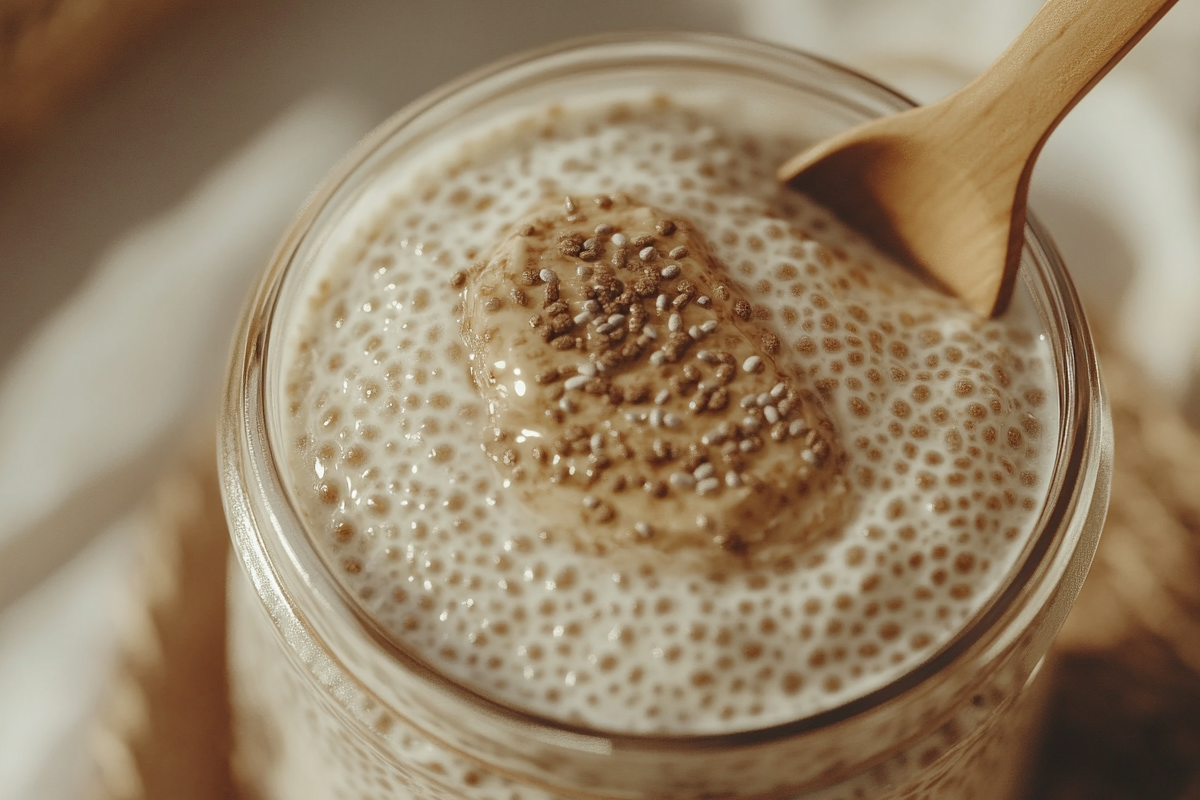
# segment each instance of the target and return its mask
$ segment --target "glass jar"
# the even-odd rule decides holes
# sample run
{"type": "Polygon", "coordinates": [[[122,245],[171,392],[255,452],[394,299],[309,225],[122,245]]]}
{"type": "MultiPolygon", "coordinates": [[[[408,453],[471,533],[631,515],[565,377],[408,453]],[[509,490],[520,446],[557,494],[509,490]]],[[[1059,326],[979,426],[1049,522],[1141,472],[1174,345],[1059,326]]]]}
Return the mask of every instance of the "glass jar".
{"type": "Polygon", "coordinates": [[[522,56],[465,77],[401,111],[357,148],[310,202],[285,236],[259,286],[243,323],[228,381],[220,437],[220,467],[234,547],[230,575],[230,672],[235,716],[236,770],[250,796],[269,798],[385,797],[774,798],[1013,797],[1041,709],[1033,677],[1076,596],[1094,553],[1107,504],[1112,436],[1092,343],[1075,293],[1050,240],[1031,217],[1020,275],[1050,337],[1059,380],[1060,431],[1053,475],[1037,526],[1001,592],[953,640],[896,681],[840,707],[782,725],[725,735],[661,736],[613,735],[522,713],[465,689],[394,647],[339,588],[309,538],[284,486],[277,401],[282,390],[279,345],[307,271],[347,209],[385,166],[421,156],[465,127],[523,106],[541,105],[585,88],[651,85],[673,90],[715,85],[736,93],[765,93],[792,108],[803,108],[798,134],[815,141],[863,120],[909,107],[911,102],[875,82],[820,59],[761,43],[701,34],[637,34],[578,40],[522,56]]]}

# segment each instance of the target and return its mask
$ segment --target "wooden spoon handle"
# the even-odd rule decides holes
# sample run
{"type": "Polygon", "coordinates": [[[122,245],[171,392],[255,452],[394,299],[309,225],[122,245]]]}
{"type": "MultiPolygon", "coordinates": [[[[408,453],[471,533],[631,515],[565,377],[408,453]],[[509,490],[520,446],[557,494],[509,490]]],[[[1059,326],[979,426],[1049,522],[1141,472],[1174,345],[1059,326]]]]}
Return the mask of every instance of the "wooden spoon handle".
{"type": "Polygon", "coordinates": [[[1010,143],[1033,159],[1047,137],[1067,112],[1111,69],[1174,4],[1177,0],[1047,0],[1028,26],[987,71],[960,92],[961,110],[974,115],[980,142],[1010,143]]]}

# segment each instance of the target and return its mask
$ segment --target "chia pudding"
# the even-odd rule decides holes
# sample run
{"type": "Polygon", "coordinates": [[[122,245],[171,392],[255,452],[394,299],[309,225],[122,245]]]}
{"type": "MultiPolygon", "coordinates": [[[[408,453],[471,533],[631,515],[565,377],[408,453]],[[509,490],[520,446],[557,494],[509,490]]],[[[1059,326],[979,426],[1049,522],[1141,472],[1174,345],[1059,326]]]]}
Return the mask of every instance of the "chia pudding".
{"type": "Polygon", "coordinates": [[[590,97],[537,109],[447,148],[442,161],[385,170],[339,224],[310,275],[302,307],[284,343],[286,479],[310,535],[343,588],[402,650],[474,692],[530,714],[604,731],[637,734],[709,734],[751,730],[815,715],[873,692],[919,665],[979,614],[1010,574],[1041,511],[1057,438],[1056,376],[1039,319],[1026,296],[1002,320],[983,320],[887,259],[819,207],[773,182],[773,169],[803,145],[763,118],[696,97],[649,94],[640,98],[590,97]]]}

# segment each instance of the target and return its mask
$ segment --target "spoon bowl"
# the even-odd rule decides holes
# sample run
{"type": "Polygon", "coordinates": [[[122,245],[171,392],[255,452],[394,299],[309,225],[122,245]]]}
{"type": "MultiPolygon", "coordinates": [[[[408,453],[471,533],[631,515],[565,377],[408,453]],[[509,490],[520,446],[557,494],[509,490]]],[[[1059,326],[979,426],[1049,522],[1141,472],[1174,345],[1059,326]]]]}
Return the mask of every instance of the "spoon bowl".
{"type": "Polygon", "coordinates": [[[1172,6],[1176,0],[1049,0],[1020,35],[989,69],[961,90],[935,103],[869,122],[821,142],[785,163],[777,172],[778,179],[809,195],[902,262],[917,267],[930,279],[985,316],[1003,312],[1010,298],[1023,244],[1029,178],[1041,146],[1060,120],[1172,6]]]}

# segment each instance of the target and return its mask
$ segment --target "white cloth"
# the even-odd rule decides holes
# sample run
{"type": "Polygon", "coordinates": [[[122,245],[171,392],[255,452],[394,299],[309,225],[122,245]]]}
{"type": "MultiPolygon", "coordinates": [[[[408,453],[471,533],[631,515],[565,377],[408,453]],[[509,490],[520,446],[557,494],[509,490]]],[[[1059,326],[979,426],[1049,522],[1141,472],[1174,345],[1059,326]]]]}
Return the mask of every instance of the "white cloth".
{"type": "MultiPolygon", "coordinates": [[[[29,553],[30,537],[96,536],[70,563],[0,612],[0,800],[56,800],[74,795],[87,772],[80,742],[114,644],[105,613],[114,588],[127,575],[136,519],[111,524],[86,502],[96,487],[135,496],[171,441],[197,414],[212,417],[232,326],[254,276],[288,220],[333,161],[400,99],[429,86],[425,61],[444,79],[473,66],[484,56],[461,43],[487,41],[491,55],[578,32],[582,23],[557,14],[558,4],[537,0],[505,5],[507,28],[496,25],[494,5],[457,2],[362,5],[355,16],[338,4],[299,6],[290,16],[309,38],[293,37],[353,61],[340,78],[368,89],[320,94],[295,106],[249,145],[232,153],[183,200],[126,232],[113,231],[113,244],[85,281],[31,336],[0,379],[0,554],[29,553]],[[418,68],[402,56],[433,41],[437,55],[420,49],[418,68]]],[[[1129,57],[1077,108],[1051,138],[1034,174],[1033,208],[1048,224],[1091,307],[1118,320],[1123,341],[1167,390],[1183,400],[1200,360],[1200,316],[1191,309],[1200,297],[1200,97],[1191,82],[1200,72],[1200,5],[1181,2],[1129,57]]],[[[955,88],[987,65],[1037,10],[1037,0],[926,0],[898,4],[889,0],[754,0],[631,4],[612,0],[589,4],[589,15],[612,29],[698,18],[838,59],[929,101],[955,88]]],[[[173,80],[186,84],[189,70],[211,69],[223,92],[241,90],[240,69],[282,64],[276,75],[253,77],[267,103],[295,95],[293,76],[317,61],[283,34],[240,42],[250,55],[229,49],[216,22],[190,39],[195,52],[182,52],[173,80]]],[[[14,559],[0,565],[0,598],[6,581],[24,567],[14,559]]]]}
{"type": "MultiPolygon", "coordinates": [[[[0,533],[0,575],[18,581],[27,540],[50,535],[85,537],[105,522],[82,513],[70,515],[70,524],[85,530],[46,529],[41,522],[82,491],[99,480],[103,490],[136,498],[168,449],[161,444],[193,428],[196,415],[213,418],[235,322],[254,279],[288,221],[326,171],[368,129],[368,115],[341,96],[321,95],[302,102],[227,161],[180,203],[119,239],[86,281],[36,332],[0,382],[0,533]],[[135,465],[113,474],[113,465],[135,465]]],[[[0,614],[0,798],[52,800],[77,796],[87,779],[86,726],[96,708],[116,646],[113,618],[119,585],[131,577],[132,540],[149,521],[136,516],[119,520],[46,581],[0,614]]]]}

